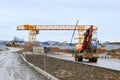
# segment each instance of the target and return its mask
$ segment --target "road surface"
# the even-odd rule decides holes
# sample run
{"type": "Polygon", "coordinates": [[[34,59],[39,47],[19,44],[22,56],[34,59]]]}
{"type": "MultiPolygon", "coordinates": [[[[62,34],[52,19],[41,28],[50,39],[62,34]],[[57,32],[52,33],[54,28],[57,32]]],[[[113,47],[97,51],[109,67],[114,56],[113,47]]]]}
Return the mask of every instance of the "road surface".
{"type": "Polygon", "coordinates": [[[20,49],[14,48],[8,48],[11,50],[5,51],[1,51],[0,54],[0,80],[48,80],[40,74],[39,74],[33,70],[33,69],[28,66],[26,65],[28,64],[25,64],[19,55],[20,54],[14,53],[12,52],[16,51],[20,49]]]}

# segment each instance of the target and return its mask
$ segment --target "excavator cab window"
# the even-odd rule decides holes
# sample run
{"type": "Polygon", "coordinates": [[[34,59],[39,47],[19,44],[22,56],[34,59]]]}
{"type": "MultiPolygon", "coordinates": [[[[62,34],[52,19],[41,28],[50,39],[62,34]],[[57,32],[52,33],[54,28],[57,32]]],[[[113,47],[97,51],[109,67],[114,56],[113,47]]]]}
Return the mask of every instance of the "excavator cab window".
{"type": "Polygon", "coordinates": [[[91,49],[95,52],[96,52],[98,44],[98,41],[96,40],[92,40],[91,43],[91,49]]]}

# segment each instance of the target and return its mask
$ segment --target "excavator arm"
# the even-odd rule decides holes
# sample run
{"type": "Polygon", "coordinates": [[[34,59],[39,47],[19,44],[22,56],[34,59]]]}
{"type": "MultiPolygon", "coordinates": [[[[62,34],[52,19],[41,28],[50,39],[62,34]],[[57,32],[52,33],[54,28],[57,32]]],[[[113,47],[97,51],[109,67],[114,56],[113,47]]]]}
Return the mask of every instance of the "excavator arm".
{"type": "Polygon", "coordinates": [[[86,31],[84,35],[84,40],[82,46],[82,51],[86,50],[90,50],[91,48],[92,36],[93,30],[93,26],[89,26],[91,27],[87,30],[86,31]]]}

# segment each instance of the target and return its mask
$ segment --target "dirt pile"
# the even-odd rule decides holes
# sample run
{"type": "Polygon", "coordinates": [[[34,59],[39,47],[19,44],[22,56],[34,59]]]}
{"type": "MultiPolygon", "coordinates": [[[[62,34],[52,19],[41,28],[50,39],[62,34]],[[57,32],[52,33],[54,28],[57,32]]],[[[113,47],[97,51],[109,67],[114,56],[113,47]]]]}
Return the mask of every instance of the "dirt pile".
{"type": "Polygon", "coordinates": [[[98,67],[86,65],[87,64],[78,63],[70,61],[58,59],[56,58],[49,57],[42,55],[26,55],[26,59],[33,64],[41,68],[54,76],[60,79],[61,80],[120,80],[120,72],[118,71],[111,70],[98,67]]]}
{"type": "Polygon", "coordinates": [[[107,52],[107,50],[106,49],[98,48],[96,53],[100,54],[103,53],[107,52]]]}
{"type": "Polygon", "coordinates": [[[120,48],[111,50],[109,51],[116,52],[120,52],[120,48]]]}
{"type": "Polygon", "coordinates": [[[120,53],[120,48],[117,49],[107,50],[103,48],[98,48],[97,51],[98,54],[108,53],[106,54],[111,55],[112,58],[120,59],[120,54],[117,53],[120,53]]]}
{"type": "Polygon", "coordinates": [[[117,49],[109,50],[108,49],[107,54],[112,56],[112,58],[120,59],[120,48],[117,49]]]}
{"type": "Polygon", "coordinates": [[[112,58],[120,59],[120,54],[111,54],[112,58]]]}
{"type": "Polygon", "coordinates": [[[49,48],[51,51],[56,52],[62,52],[67,53],[71,53],[71,50],[69,49],[65,49],[53,48],[49,48]]]}

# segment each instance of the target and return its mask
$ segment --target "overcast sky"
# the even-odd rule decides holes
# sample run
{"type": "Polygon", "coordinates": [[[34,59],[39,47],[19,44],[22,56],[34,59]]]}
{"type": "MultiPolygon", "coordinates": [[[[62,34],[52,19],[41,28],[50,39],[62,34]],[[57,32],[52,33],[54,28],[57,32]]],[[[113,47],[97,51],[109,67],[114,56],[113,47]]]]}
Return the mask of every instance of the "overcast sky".
{"type": "MultiPolygon", "coordinates": [[[[89,24],[93,24],[97,26],[98,26],[98,39],[101,41],[120,41],[119,32],[120,34],[120,0],[0,0],[0,40],[12,40],[14,36],[17,36],[24,39],[24,40],[28,40],[28,31],[16,31],[16,26],[26,24],[69,24],[76,24],[76,21],[79,20],[79,24],[85,24],[85,25],[89,24]]],[[[66,41],[70,42],[71,36],[72,36],[72,32],[70,31],[40,31],[40,33],[37,37],[37,40],[42,41],[46,41],[51,40],[58,41],[63,42],[61,41],[66,41]]]]}

